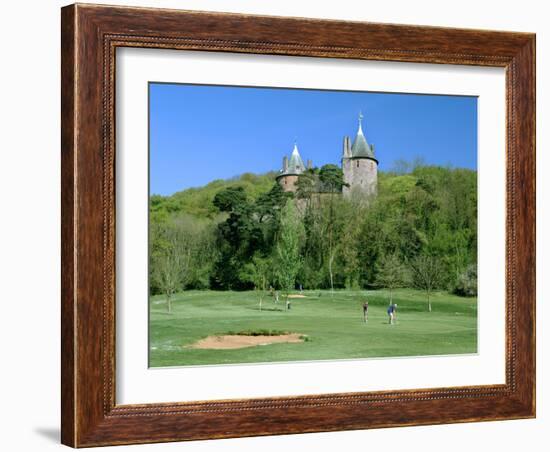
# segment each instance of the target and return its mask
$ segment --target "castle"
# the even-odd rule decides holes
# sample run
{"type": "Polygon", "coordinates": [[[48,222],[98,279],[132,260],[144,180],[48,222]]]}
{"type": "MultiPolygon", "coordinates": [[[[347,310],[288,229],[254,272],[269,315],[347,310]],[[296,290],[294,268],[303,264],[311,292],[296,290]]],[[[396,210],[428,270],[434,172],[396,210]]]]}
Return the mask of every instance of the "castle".
{"type": "MultiPolygon", "coordinates": [[[[347,185],[343,187],[342,192],[345,197],[355,196],[368,197],[376,195],[377,191],[377,179],[378,161],[375,157],[374,152],[374,145],[368,143],[362,129],[362,115],[360,112],[358,130],[352,145],[349,136],[345,136],[343,142],[343,150],[341,163],[344,181],[347,185]]],[[[285,156],[283,159],[283,166],[276,178],[284,191],[293,192],[297,190],[296,182],[305,171],[312,168],[312,164],[311,160],[307,160],[307,166],[305,166],[299,152],[296,143],[289,159],[285,156]]]]}

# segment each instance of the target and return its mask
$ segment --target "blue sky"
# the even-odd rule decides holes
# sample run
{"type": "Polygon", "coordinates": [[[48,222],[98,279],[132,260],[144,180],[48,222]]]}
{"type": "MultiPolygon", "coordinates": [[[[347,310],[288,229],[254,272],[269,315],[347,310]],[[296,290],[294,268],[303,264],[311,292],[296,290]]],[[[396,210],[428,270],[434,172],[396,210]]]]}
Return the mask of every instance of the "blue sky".
{"type": "Polygon", "coordinates": [[[476,169],[477,161],[477,97],[356,92],[192,85],[149,83],[150,118],[150,190],[152,194],[168,195],[187,188],[202,186],[213,180],[229,178],[246,172],[261,173],[280,169],[284,155],[290,155],[296,139],[303,160],[311,159],[316,167],[329,163],[340,164],[343,138],[347,134],[353,139],[357,131],[359,110],[363,115],[363,129],[368,142],[374,144],[380,170],[390,170],[397,159],[411,160],[421,156],[426,163],[476,169]]]}

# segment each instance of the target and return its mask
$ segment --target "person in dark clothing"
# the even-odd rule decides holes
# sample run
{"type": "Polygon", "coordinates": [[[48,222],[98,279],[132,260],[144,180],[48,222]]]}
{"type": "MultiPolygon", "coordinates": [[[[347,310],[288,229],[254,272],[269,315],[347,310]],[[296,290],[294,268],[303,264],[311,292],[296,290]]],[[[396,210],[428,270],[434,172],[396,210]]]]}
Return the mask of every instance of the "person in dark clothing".
{"type": "Polygon", "coordinates": [[[393,324],[394,316],[394,305],[392,304],[390,304],[387,310],[387,312],[389,319],[389,324],[393,324]]]}
{"type": "Polygon", "coordinates": [[[368,321],[368,306],[369,308],[368,300],[366,300],[363,305],[363,312],[364,322],[367,323],[368,321]]]}
{"type": "Polygon", "coordinates": [[[395,324],[396,320],[397,308],[397,304],[392,304],[388,307],[387,311],[389,318],[389,324],[395,324]]]}

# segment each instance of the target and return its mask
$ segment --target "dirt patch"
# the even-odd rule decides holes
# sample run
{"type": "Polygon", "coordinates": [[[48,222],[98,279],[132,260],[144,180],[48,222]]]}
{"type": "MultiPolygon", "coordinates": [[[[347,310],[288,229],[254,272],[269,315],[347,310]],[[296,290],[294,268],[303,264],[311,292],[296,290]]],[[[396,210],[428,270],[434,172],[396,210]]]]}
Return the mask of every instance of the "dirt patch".
{"type": "Polygon", "coordinates": [[[300,294],[292,294],[287,297],[289,298],[306,298],[306,295],[300,294]]]}
{"type": "Polygon", "coordinates": [[[236,349],[256,346],[267,345],[275,343],[297,343],[304,342],[304,336],[296,333],[289,333],[291,334],[277,335],[257,335],[253,336],[241,335],[230,335],[210,336],[204,339],[202,339],[186,347],[188,348],[203,349],[236,349]]]}

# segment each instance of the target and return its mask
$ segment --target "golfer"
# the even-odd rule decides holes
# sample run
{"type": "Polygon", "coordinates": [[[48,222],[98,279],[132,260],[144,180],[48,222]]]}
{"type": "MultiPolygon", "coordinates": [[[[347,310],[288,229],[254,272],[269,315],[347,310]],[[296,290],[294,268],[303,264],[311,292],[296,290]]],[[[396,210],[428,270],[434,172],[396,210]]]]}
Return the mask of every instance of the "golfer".
{"type": "Polygon", "coordinates": [[[395,324],[396,314],[396,310],[397,306],[396,304],[392,304],[388,307],[387,311],[389,318],[389,324],[395,324]]]}
{"type": "Polygon", "coordinates": [[[368,309],[369,305],[368,304],[368,300],[366,300],[363,305],[363,309],[364,321],[366,324],[368,321],[368,309]]]}

